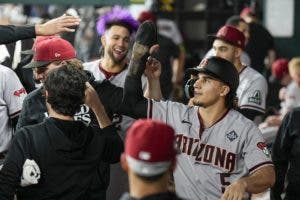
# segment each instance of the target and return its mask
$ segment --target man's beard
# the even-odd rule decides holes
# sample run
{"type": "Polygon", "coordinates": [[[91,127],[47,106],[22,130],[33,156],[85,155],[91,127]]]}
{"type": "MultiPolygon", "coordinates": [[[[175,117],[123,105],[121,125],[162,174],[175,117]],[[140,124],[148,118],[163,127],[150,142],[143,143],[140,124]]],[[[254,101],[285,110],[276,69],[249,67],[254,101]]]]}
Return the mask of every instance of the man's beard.
{"type": "Polygon", "coordinates": [[[109,49],[108,54],[112,60],[115,64],[121,64],[125,59],[127,55],[127,54],[128,53],[124,54],[124,56],[119,59],[116,59],[112,51],[110,50],[109,49]]]}

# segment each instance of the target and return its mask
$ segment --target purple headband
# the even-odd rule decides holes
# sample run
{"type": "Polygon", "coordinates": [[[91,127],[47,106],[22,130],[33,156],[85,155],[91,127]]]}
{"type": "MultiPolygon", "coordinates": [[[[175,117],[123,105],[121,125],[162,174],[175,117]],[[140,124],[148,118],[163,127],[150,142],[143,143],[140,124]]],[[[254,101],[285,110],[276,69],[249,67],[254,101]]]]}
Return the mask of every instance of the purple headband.
{"type": "Polygon", "coordinates": [[[127,9],[123,9],[119,6],[114,6],[111,11],[104,14],[98,18],[97,25],[97,31],[100,36],[103,35],[106,29],[106,25],[110,23],[117,22],[125,23],[129,25],[132,29],[132,30],[136,31],[137,30],[139,25],[138,21],[134,19],[127,9]]]}

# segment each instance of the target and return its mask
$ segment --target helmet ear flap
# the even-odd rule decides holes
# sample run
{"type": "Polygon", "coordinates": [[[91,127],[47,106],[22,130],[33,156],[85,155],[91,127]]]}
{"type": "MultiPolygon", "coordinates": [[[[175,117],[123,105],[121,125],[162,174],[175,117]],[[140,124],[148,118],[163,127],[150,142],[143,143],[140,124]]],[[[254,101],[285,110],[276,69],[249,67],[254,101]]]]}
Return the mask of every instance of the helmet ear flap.
{"type": "Polygon", "coordinates": [[[184,90],[185,96],[189,99],[193,97],[194,95],[194,85],[197,80],[198,79],[192,78],[188,80],[185,85],[184,90]]]}

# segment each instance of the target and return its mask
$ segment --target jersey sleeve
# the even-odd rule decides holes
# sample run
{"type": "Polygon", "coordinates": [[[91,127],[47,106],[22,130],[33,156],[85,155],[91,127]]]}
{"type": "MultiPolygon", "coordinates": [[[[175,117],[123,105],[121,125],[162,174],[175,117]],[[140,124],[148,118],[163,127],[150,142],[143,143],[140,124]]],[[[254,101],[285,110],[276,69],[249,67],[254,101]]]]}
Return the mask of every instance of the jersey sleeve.
{"type": "Polygon", "coordinates": [[[250,86],[247,90],[243,92],[242,98],[239,99],[239,108],[242,109],[251,109],[264,113],[266,108],[266,100],[268,89],[267,83],[265,79],[261,78],[258,78],[252,82],[250,86]]]}
{"type": "Polygon", "coordinates": [[[271,157],[268,149],[263,138],[262,134],[259,129],[254,125],[256,124],[250,124],[251,128],[250,129],[246,134],[245,145],[244,143],[243,153],[245,164],[250,173],[252,173],[258,169],[264,166],[271,165],[273,165],[270,157],[271,157]]]}
{"type": "Polygon", "coordinates": [[[36,37],[35,28],[34,26],[22,26],[4,25],[0,25],[0,31],[1,35],[0,40],[0,44],[5,44],[14,42],[18,40],[29,39],[27,38],[32,38],[36,37]]]}
{"type": "Polygon", "coordinates": [[[11,70],[8,70],[6,75],[5,78],[5,85],[4,96],[3,98],[8,108],[8,113],[10,118],[14,118],[14,117],[18,116],[22,108],[22,105],[23,101],[27,94],[25,88],[24,88],[16,74],[11,70]]]}

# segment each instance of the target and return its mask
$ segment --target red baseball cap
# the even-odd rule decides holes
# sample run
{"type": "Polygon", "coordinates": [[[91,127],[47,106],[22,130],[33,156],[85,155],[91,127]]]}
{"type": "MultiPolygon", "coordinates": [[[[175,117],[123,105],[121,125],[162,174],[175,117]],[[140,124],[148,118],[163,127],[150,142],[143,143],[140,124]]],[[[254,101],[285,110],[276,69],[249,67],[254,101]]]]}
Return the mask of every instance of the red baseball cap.
{"type": "Polygon", "coordinates": [[[35,54],[34,53],[34,49],[36,44],[44,40],[49,39],[54,37],[58,38],[56,37],[60,37],[57,35],[54,35],[50,36],[37,36],[33,44],[32,49],[28,49],[28,50],[21,51],[22,54],[31,55],[35,54]]]}
{"type": "Polygon", "coordinates": [[[172,163],[176,158],[177,151],[175,141],[175,134],[173,128],[166,124],[158,121],[142,119],[143,120],[138,120],[128,129],[125,141],[125,150],[124,152],[129,168],[139,175],[148,177],[158,175],[163,173],[169,168],[172,163]]]}
{"type": "Polygon", "coordinates": [[[243,49],[245,48],[245,37],[243,33],[236,28],[232,26],[228,25],[225,25],[219,29],[216,35],[209,35],[209,37],[211,37],[215,39],[219,39],[227,42],[233,45],[243,49]]]}
{"type": "Polygon", "coordinates": [[[288,66],[289,60],[284,58],[279,58],[281,59],[278,59],[273,63],[271,68],[272,72],[272,74],[276,79],[281,80],[281,79],[285,73],[286,74],[289,73],[288,66]]]}
{"type": "Polygon", "coordinates": [[[51,38],[45,39],[37,43],[34,47],[34,54],[33,61],[25,66],[23,67],[26,68],[30,68],[41,67],[49,64],[54,61],[60,61],[69,59],[76,58],[76,52],[73,46],[67,41],[61,38],[57,37],[53,37],[51,38]]]}
{"type": "Polygon", "coordinates": [[[138,17],[138,21],[141,22],[145,22],[143,21],[149,20],[155,22],[156,22],[156,16],[150,11],[144,11],[140,13],[138,17]]]}

